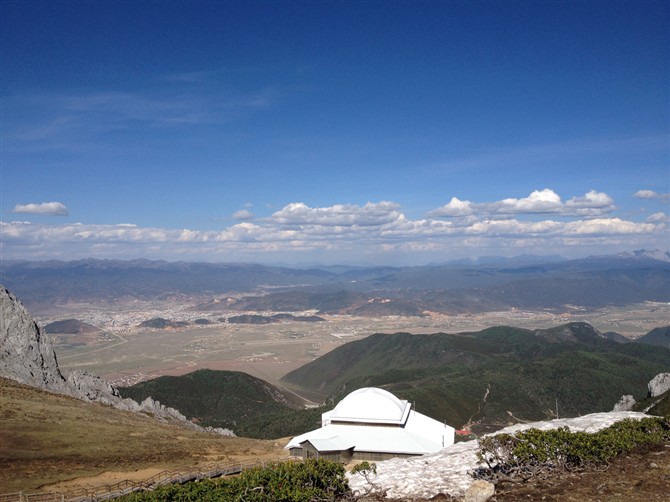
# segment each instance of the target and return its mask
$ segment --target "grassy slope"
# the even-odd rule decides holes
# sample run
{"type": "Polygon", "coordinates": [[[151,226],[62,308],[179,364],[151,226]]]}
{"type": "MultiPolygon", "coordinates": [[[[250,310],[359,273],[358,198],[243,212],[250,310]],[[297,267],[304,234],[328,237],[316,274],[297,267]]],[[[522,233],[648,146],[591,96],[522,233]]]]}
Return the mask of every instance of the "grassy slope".
{"type": "Polygon", "coordinates": [[[108,470],[129,471],[152,466],[168,468],[236,459],[263,458],[281,458],[285,454],[274,443],[240,438],[229,438],[202,433],[162,423],[144,415],[120,411],[110,407],[92,404],[28,387],[6,379],[0,379],[0,492],[32,491],[44,484],[78,477],[95,475],[108,470]]]}

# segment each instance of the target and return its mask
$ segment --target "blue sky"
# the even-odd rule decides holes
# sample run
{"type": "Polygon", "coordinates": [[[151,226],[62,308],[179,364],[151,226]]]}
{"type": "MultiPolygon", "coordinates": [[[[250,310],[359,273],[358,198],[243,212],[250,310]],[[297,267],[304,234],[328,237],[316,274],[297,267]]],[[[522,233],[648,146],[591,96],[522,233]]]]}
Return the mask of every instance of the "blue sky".
{"type": "Polygon", "coordinates": [[[670,188],[670,9],[666,1],[628,2],[333,2],[1,1],[1,251],[4,259],[153,258],[172,260],[241,261],[298,263],[416,264],[485,255],[556,254],[573,257],[646,248],[669,250],[668,211],[670,188]]]}

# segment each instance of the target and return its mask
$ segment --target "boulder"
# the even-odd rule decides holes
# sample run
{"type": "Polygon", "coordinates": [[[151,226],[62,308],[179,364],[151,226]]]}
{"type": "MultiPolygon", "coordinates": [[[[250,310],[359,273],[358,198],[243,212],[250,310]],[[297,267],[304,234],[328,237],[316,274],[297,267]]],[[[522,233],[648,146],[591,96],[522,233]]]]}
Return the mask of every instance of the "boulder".
{"type": "Polygon", "coordinates": [[[612,411],[615,412],[624,411],[628,411],[632,410],[636,403],[636,401],[632,395],[623,395],[619,401],[614,407],[612,411]]]}
{"type": "Polygon", "coordinates": [[[648,391],[650,397],[656,397],[670,390],[670,373],[660,373],[653,378],[648,384],[648,391]]]}
{"type": "Polygon", "coordinates": [[[465,502],[486,502],[495,494],[495,487],[492,483],[482,480],[475,480],[470,486],[465,493],[463,500],[465,502]]]}

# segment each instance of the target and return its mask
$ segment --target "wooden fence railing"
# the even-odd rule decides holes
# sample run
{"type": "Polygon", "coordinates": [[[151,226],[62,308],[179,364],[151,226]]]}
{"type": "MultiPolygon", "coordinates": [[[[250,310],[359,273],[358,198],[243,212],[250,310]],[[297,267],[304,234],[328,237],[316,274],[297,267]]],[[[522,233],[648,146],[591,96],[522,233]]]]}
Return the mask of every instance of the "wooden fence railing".
{"type": "Polygon", "coordinates": [[[0,502],[85,502],[89,501],[93,502],[113,499],[137,491],[150,490],[160,485],[179,484],[197,480],[215,478],[239,473],[246,469],[265,466],[268,462],[250,462],[221,465],[216,464],[198,468],[193,467],[176,470],[164,470],[147,479],[140,481],[125,480],[112,484],[89,489],[82,487],[58,493],[54,492],[30,493],[19,492],[4,494],[0,494],[0,502]]]}

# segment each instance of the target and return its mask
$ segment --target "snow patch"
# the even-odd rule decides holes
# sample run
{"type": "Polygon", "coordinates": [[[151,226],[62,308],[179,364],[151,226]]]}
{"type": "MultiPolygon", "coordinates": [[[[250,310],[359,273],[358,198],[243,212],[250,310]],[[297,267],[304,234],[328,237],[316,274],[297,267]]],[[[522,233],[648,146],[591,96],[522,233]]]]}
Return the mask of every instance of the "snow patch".
{"type": "MultiPolygon", "coordinates": [[[[462,497],[473,482],[472,472],[478,467],[477,456],[478,444],[477,439],[456,444],[435,453],[417,457],[393,459],[377,463],[376,474],[369,475],[367,480],[362,474],[348,474],[349,484],[354,493],[361,495],[368,493],[381,494],[385,492],[388,498],[431,498],[441,493],[456,497],[462,497]]],[[[531,428],[546,430],[567,427],[574,432],[578,431],[592,433],[596,432],[626,418],[642,419],[649,416],[643,413],[628,411],[620,412],[596,413],[579,417],[512,425],[493,434],[507,433],[511,434],[531,428]]]]}

